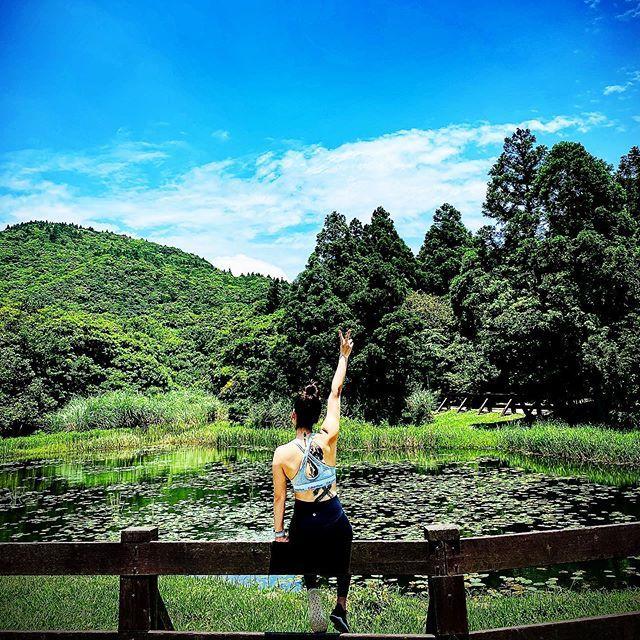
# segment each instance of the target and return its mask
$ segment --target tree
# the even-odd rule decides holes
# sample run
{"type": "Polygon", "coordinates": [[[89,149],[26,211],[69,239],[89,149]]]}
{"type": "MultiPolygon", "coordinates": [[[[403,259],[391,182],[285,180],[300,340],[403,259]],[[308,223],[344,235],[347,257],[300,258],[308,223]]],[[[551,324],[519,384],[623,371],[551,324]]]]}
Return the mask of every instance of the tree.
{"type": "Polygon", "coordinates": [[[612,175],[612,167],[604,161],[589,154],[581,144],[570,142],[560,142],[552,148],[539,170],[535,186],[535,192],[544,209],[544,216],[547,235],[562,235],[574,237],[583,229],[595,229],[606,234],[610,232],[612,226],[608,216],[614,216],[623,209],[624,192],[612,175]]]}
{"type": "Polygon", "coordinates": [[[417,266],[416,259],[412,251],[399,235],[389,213],[379,206],[372,214],[371,222],[364,227],[363,238],[363,250],[368,256],[383,260],[390,265],[395,273],[403,280],[406,287],[415,287],[417,279],[417,266]]]}
{"type": "Polygon", "coordinates": [[[439,296],[448,293],[452,279],[459,274],[464,253],[472,246],[472,235],[462,222],[461,214],[456,208],[446,202],[434,212],[433,223],[426,233],[423,243],[417,258],[421,268],[421,288],[425,291],[439,296]]]}
{"type": "Polygon", "coordinates": [[[627,210],[636,220],[640,219],[640,147],[634,145],[627,154],[621,158],[616,176],[618,182],[624,190],[627,210]]]}
{"type": "Polygon", "coordinates": [[[498,222],[501,232],[502,242],[507,252],[513,251],[521,240],[535,236],[540,220],[537,195],[534,186],[540,166],[546,154],[546,146],[536,146],[536,139],[529,129],[518,129],[509,137],[505,138],[503,151],[489,173],[490,178],[487,188],[486,198],[483,207],[483,213],[498,222]]]}
{"type": "Polygon", "coordinates": [[[512,225],[517,242],[494,249],[490,240],[483,243],[484,249],[466,254],[460,276],[453,280],[451,291],[452,305],[461,336],[470,342],[495,373],[487,386],[553,400],[560,406],[573,407],[591,399],[602,416],[621,415],[621,401],[640,389],[624,391],[615,371],[625,371],[632,388],[637,377],[625,344],[634,344],[632,318],[640,303],[640,257],[637,240],[638,225],[623,207],[623,194],[606,163],[592,156],[579,144],[562,142],[554,146],[537,168],[532,199],[544,233],[530,235],[524,199],[513,217],[505,217],[506,207],[502,207],[498,224],[512,225]],[[521,234],[516,227],[525,228],[521,234]]]}
{"type": "Polygon", "coordinates": [[[325,384],[330,381],[335,364],[336,331],[340,326],[352,328],[359,345],[350,365],[347,393],[352,406],[360,406],[369,418],[376,413],[389,419],[397,420],[403,407],[405,386],[384,376],[394,371],[402,352],[395,352],[392,343],[380,347],[375,340],[392,339],[395,335],[388,323],[397,328],[397,322],[391,321],[416,283],[416,260],[410,249],[399,236],[389,214],[379,207],[372,215],[371,222],[363,227],[357,220],[348,224],[343,216],[334,212],[327,217],[305,269],[294,281],[282,322],[282,332],[287,338],[276,358],[277,364],[285,368],[292,389],[312,377],[325,384]],[[383,402],[378,394],[384,387],[388,408],[382,411],[383,402]]]}
{"type": "Polygon", "coordinates": [[[317,237],[316,246],[304,269],[294,281],[284,306],[285,312],[280,320],[279,331],[287,338],[273,354],[274,366],[284,369],[289,390],[298,388],[312,377],[328,385],[335,363],[335,348],[337,331],[340,326],[350,326],[356,334],[361,327],[352,310],[353,304],[351,297],[365,286],[365,280],[359,267],[361,240],[354,238],[344,216],[334,212],[327,216],[323,227],[317,237]]]}
{"type": "Polygon", "coordinates": [[[274,312],[278,309],[283,306],[284,302],[289,291],[289,285],[287,281],[279,278],[270,279],[269,284],[263,309],[265,313],[269,314],[274,312]]]}
{"type": "Polygon", "coordinates": [[[360,253],[357,265],[357,270],[363,281],[363,286],[353,288],[352,307],[359,317],[363,330],[368,334],[375,330],[383,316],[398,307],[417,282],[417,264],[416,259],[408,245],[401,239],[388,212],[382,208],[378,208],[373,212],[371,222],[364,226],[360,253]]]}

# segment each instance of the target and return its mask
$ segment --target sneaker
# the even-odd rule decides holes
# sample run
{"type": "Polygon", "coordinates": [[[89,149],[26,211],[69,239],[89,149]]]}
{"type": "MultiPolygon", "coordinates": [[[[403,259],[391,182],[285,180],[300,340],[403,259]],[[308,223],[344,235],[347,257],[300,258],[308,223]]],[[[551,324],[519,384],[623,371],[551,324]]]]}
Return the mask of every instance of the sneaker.
{"type": "Polygon", "coordinates": [[[340,633],[349,633],[350,631],[347,620],[347,612],[341,605],[337,604],[331,613],[330,618],[336,630],[340,633]]]}
{"type": "Polygon", "coordinates": [[[314,633],[324,633],[327,629],[327,622],[326,615],[323,608],[321,599],[320,590],[316,588],[312,588],[307,590],[309,606],[309,616],[311,628],[314,633]]]}

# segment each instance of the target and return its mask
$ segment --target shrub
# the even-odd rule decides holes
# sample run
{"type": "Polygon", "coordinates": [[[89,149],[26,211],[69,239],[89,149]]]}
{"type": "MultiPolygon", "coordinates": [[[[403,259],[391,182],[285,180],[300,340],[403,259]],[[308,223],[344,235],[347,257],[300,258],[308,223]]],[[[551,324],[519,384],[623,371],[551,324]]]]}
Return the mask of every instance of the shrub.
{"type": "Polygon", "coordinates": [[[267,399],[256,402],[250,404],[246,422],[246,426],[257,428],[288,428],[292,426],[291,415],[292,407],[292,403],[289,399],[274,397],[272,396],[267,399]]]}
{"type": "Polygon", "coordinates": [[[436,406],[436,394],[422,387],[416,387],[406,399],[406,407],[403,413],[403,421],[408,424],[422,425],[433,421],[433,416],[436,406]]]}

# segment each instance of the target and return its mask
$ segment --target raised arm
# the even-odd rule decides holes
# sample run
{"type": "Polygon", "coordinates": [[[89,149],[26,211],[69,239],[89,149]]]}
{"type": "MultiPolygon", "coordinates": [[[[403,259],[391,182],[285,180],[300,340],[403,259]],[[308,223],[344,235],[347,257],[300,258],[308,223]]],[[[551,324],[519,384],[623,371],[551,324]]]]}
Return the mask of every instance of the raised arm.
{"type": "Polygon", "coordinates": [[[330,440],[337,437],[339,430],[340,408],[340,401],[342,390],[347,368],[347,364],[353,345],[353,341],[351,338],[351,330],[349,329],[344,336],[339,330],[340,344],[340,352],[338,364],[332,382],[331,390],[327,404],[327,411],[325,419],[321,428],[321,432],[325,432],[330,440]]]}

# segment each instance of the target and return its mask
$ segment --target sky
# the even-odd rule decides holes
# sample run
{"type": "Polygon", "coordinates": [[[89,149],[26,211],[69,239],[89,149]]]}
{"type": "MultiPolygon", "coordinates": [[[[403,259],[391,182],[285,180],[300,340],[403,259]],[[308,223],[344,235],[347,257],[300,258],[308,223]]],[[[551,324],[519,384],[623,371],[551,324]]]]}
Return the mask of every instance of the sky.
{"type": "Polygon", "coordinates": [[[28,220],[65,221],[123,233],[182,248],[236,273],[257,272],[292,279],[303,269],[325,216],[334,210],[366,222],[377,205],[389,210],[402,237],[417,251],[437,207],[446,201],[461,209],[465,223],[474,230],[486,222],[481,212],[489,168],[500,152],[503,139],[518,126],[528,126],[542,143],[551,145],[563,139],[582,142],[590,152],[615,165],[631,146],[640,144],[640,0],[518,0],[458,2],[347,0],[189,2],[98,0],[0,0],[0,227],[28,220]]]}

